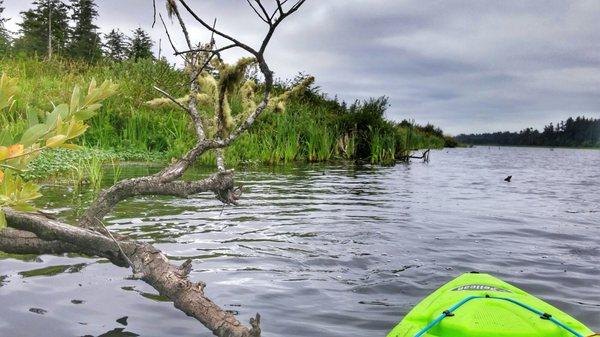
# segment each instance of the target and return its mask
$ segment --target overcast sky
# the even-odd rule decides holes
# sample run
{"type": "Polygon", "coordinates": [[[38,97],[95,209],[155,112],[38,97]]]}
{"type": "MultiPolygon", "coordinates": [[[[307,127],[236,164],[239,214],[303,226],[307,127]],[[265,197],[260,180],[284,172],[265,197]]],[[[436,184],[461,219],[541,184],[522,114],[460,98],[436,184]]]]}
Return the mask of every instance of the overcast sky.
{"type": "MultiPolygon", "coordinates": [[[[268,59],[277,77],[290,78],[300,71],[315,75],[319,86],[331,96],[335,95],[347,101],[385,95],[390,97],[391,106],[387,117],[397,120],[411,118],[420,123],[430,122],[451,133],[503,130],[517,130],[530,126],[539,128],[548,122],[583,114],[590,117],[600,117],[600,0],[487,0],[413,0],[307,0],[305,6],[282,25],[269,49],[268,59]]],[[[218,17],[218,28],[231,33],[253,45],[259,41],[266,28],[243,0],[187,0],[208,21],[218,17]]],[[[96,0],[100,14],[98,24],[104,33],[115,27],[127,32],[140,26],[149,31],[156,40],[162,37],[164,53],[171,50],[160,25],[152,29],[152,5],[150,0],[96,0]]],[[[16,31],[20,11],[29,8],[29,0],[5,0],[6,14],[12,18],[8,26],[16,31]]],[[[190,18],[191,33],[200,41],[207,36],[190,18]]],[[[182,37],[175,33],[177,45],[183,46],[182,37]]],[[[160,9],[164,8],[164,0],[158,0],[160,9]]]]}

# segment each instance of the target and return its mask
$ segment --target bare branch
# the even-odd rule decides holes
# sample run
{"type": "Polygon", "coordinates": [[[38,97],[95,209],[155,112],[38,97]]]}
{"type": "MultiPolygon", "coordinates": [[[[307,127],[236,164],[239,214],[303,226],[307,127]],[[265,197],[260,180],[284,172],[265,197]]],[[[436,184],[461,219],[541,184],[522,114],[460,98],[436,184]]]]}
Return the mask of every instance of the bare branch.
{"type": "Polygon", "coordinates": [[[281,1],[280,0],[276,0],[277,6],[277,10],[280,14],[282,17],[284,14],[281,1]]]}
{"type": "MultiPolygon", "coordinates": [[[[258,52],[234,38],[221,32],[214,27],[210,26],[195,13],[188,5],[185,0],[178,0],[198,22],[212,33],[227,39],[232,42],[226,49],[239,47],[248,51],[256,57],[260,69],[265,78],[265,89],[263,95],[263,99],[254,112],[231,133],[226,138],[213,140],[207,145],[211,148],[219,148],[226,147],[238,138],[242,133],[248,129],[266,108],[269,100],[273,82],[273,75],[266,62],[263,55],[278,25],[287,17],[295,12],[304,4],[305,0],[299,0],[287,11],[283,11],[283,6],[287,1],[279,1],[278,4],[281,13],[270,26],[269,30],[264,39],[258,52]]],[[[212,58],[212,54],[208,57],[207,62],[212,58]]]]}
{"type": "Polygon", "coordinates": [[[196,110],[196,100],[190,97],[189,101],[191,102],[188,107],[185,106],[181,103],[174,97],[167,92],[160,88],[154,86],[153,88],[169,99],[171,101],[189,114],[191,118],[195,128],[198,139],[200,140],[204,139],[203,122],[202,124],[201,118],[199,114],[196,110]]]}
{"type": "Polygon", "coordinates": [[[191,49],[193,48],[189,33],[186,25],[185,24],[177,6],[175,5],[174,5],[170,7],[172,11],[176,16],[177,18],[185,38],[188,48],[191,49]]]}
{"type": "Polygon", "coordinates": [[[188,112],[188,108],[186,107],[182,104],[175,98],[167,92],[160,88],[156,86],[152,87],[157,91],[159,92],[170,100],[185,111],[188,112]]]}
{"type": "Polygon", "coordinates": [[[167,27],[165,23],[161,14],[159,12],[159,17],[161,21],[168,39],[169,42],[173,50],[177,53],[177,49],[174,44],[171,37],[167,27]]]}
{"type": "Polygon", "coordinates": [[[115,263],[124,262],[119,259],[121,252],[118,247],[122,247],[123,253],[127,255],[137,276],[157,290],[162,295],[167,297],[173,302],[175,307],[198,320],[218,337],[260,337],[260,316],[250,320],[250,329],[241,324],[232,314],[222,309],[208,298],[204,294],[205,283],[201,282],[193,283],[188,277],[191,261],[179,267],[172,265],[162,252],[150,245],[128,241],[121,241],[117,244],[110,238],[93,231],[67,225],[57,221],[51,220],[39,215],[17,212],[10,209],[3,209],[6,213],[8,225],[14,229],[6,229],[0,233],[0,248],[10,250],[11,244],[6,238],[23,238],[36,244],[35,248],[41,251],[53,248],[68,250],[72,248],[75,252],[108,257],[115,263]],[[63,246],[57,246],[57,241],[61,242],[63,246]],[[41,243],[45,240],[50,243],[41,243]]]}
{"type": "MultiPolygon", "coordinates": [[[[188,182],[184,181],[173,181],[182,175],[196,158],[185,158],[168,167],[157,174],[150,176],[125,180],[121,181],[110,188],[102,191],[99,196],[95,201],[86,211],[80,221],[81,227],[94,228],[98,227],[98,221],[104,218],[114,207],[117,204],[123,200],[131,197],[143,195],[165,195],[183,197],[185,198],[191,195],[209,191],[214,192],[217,196],[233,189],[233,171],[225,171],[214,174],[202,180],[188,182]],[[189,162],[184,160],[192,160],[189,162]]],[[[209,148],[203,145],[201,154],[209,148]]],[[[197,157],[200,153],[194,153],[197,157]]]]}
{"type": "Polygon", "coordinates": [[[199,48],[178,52],[174,53],[174,55],[179,55],[191,53],[205,52],[210,53],[214,53],[216,54],[224,51],[230,49],[237,47],[237,45],[235,44],[231,44],[217,49],[203,48],[199,48]]]}
{"type": "Polygon", "coordinates": [[[211,52],[206,59],[202,66],[196,69],[196,71],[191,75],[190,80],[190,84],[192,84],[197,81],[197,77],[201,75],[201,74],[208,66],[212,60],[217,54],[212,52],[211,52]]]}
{"type": "Polygon", "coordinates": [[[85,250],[81,247],[58,240],[46,241],[41,239],[31,232],[23,231],[11,228],[6,228],[0,231],[0,251],[11,254],[34,254],[38,255],[47,254],[53,254],[76,253],[90,255],[96,255],[96,252],[91,250],[85,250]]]}
{"type": "MultiPolygon", "coordinates": [[[[266,9],[262,3],[261,0],[253,0],[257,3],[265,17],[266,18],[268,19],[269,17],[268,13],[266,9]]],[[[270,22],[269,23],[270,25],[270,22]]]]}
{"type": "MultiPolygon", "coordinates": [[[[204,126],[202,118],[197,108],[197,98],[200,88],[198,82],[198,77],[201,72],[198,72],[198,75],[194,74],[193,69],[190,73],[190,99],[188,103],[188,112],[191,118],[194,125],[196,136],[198,141],[204,140],[206,136],[204,130],[204,126]]],[[[196,67],[195,61],[193,59],[191,67],[196,67]]],[[[201,68],[204,68],[207,63],[201,68]]]]}
{"type": "Polygon", "coordinates": [[[239,47],[245,50],[254,55],[257,55],[257,51],[245,44],[227,34],[221,32],[215,28],[209,25],[194,12],[184,0],[178,0],[186,9],[195,20],[199,22],[202,26],[218,36],[219,36],[228,40],[235,44],[239,47]]]}
{"type": "MultiPolygon", "coordinates": [[[[295,12],[304,4],[306,0],[299,0],[286,12],[282,9],[283,4],[278,0],[277,0],[278,10],[280,14],[274,21],[271,25],[269,30],[264,39],[262,43],[258,53],[261,55],[263,55],[276,29],[281,22],[286,18],[295,12]]],[[[271,18],[271,21],[275,15],[275,12],[271,18]]]]}
{"type": "Polygon", "coordinates": [[[40,215],[18,212],[7,208],[1,209],[5,214],[10,227],[23,231],[32,232],[41,240],[53,242],[59,241],[74,246],[78,247],[81,252],[88,254],[91,252],[95,255],[106,257],[119,266],[128,266],[127,261],[123,260],[118,246],[109,238],[97,232],[86,229],[60,224],[60,222],[46,218],[40,215]]]}
{"type": "Polygon", "coordinates": [[[153,22],[151,27],[154,28],[156,23],[156,17],[157,11],[156,4],[156,0],[153,0],[153,22]]]}
{"type": "MultiPolygon", "coordinates": [[[[246,0],[248,4],[260,19],[266,23],[270,25],[269,17],[266,15],[264,18],[258,11],[254,6],[250,0],[246,0]]],[[[260,1],[257,1],[260,6],[262,7],[260,1]]]]}

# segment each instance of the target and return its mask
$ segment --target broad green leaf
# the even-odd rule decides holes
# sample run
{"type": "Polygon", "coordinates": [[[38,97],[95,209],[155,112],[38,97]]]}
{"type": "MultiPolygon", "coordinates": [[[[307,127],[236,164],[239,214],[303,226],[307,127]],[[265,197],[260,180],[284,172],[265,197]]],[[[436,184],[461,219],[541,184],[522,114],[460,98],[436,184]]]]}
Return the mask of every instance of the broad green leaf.
{"type": "MultiPolygon", "coordinates": [[[[61,115],[58,115],[57,119],[54,125],[53,132],[52,134],[58,135],[59,134],[63,134],[63,127],[64,125],[63,120],[64,120],[61,115]]],[[[51,136],[47,137],[50,138],[51,136]]]]}
{"type": "Polygon", "coordinates": [[[21,203],[33,200],[42,196],[39,192],[40,186],[32,182],[24,182],[19,176],[18,179],[20,187],[20,190],[18,194],[19,198],[18,199],[18,203],[21,203]]]}
{"type": "Polygon", "coordinates": [[[66,135],[68,139],[72,139],[78,137],[84,133],[87,129],[89,127],[82,122],[76,120],[72,120],[67,131],[66,135]]]}
{"type": "Polygon", "coordinates": [[[57,119],[62,118],[60,119],[65,119],[65,117],[67,117],[69,113],[69,105],[65,104],[61,104],[57,106],[56,106],[52,112],[48,114],[46,120],[45,124],[50,128],[54,128],[56,125],[57,119]]]}
{"type": "Polygon", "coordinates": [[[21,141],[22,144],[27,147],[35,143],[47,133],[48,129],[46,125],[44,124],[38,124],[31,127],[24,132],[21,141]]]}
{"type": "MultiPolygon", "coordinates": [[[[79,111],[74,114],[74,115],[77,119],[81,121],[85,121],[93,117],[97,114],[96,112],[92,110],[91,111],[89,107],[88,108],[79,111]]],[[[96,105],[95,103],[94,105],[89,106],[91,107],[96,105]]],[[[100,106],[102,105],[98,104],[97,105],[101,105],[100,106]]]]}
{"type": "Polygon", "coordinates": [[[39,124],[38,114],[35,111],[31,110],[27,110],[26,115],[27,113],[28,126],[31,127],[35,125],[39,124]]]}
{"type": "Polygon", "coordinates": [[[17,80],[9,77],[3,73],[0,79],[0,110],[5,108],[10,107],[14,104],[14,97],[18,91],[17,80]]]}
{"type": "Polygon", "coordinates": [[[49,138],[46,142],[46,146],[50,148],[58,147],[64,144],[65,142],[68,138],[66,135],[60,134],[49,138]]]}
{"type": "Polygon", "coordinates": [[[74,88],[71,98],[70,107],[70,112],[73,113],[77,112],[80,106],[80,88],[77,84],[74,88]]]}
{"type": "Polygon", "coordinates": [[[86,110],[93,111],[95,111],[101,108],[102,106],[102,104],[98,103],[94,103],[96,104],[92,104],[87,107],[86,110]]]}
{"type": "Polygon", "coordinates": [[[97,83],[95,79],[96,78],[92,78],[92,79],[88,88],[88,92],[87,94],[89,95],[96,89],[97,83]]]}

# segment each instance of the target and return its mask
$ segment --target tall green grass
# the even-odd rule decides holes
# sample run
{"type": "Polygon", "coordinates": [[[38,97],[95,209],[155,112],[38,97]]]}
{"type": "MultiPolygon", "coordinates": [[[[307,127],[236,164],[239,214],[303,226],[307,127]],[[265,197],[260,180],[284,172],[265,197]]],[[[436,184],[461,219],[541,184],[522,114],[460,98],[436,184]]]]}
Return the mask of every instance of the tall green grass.
{"type": "MultiPolygon", "coordinates": [[[[178,98],[186,94],[186,76],[166,63],[147,60],[135,62],[89,64],[70,60],[41,61],[33,58],[4,58],[0,57],[0,71],[18,78],[21,90],[15,107],[8,113],[0,114],[0,133],[17,138],[25,129],[27,112],[43,113],[50,110],[53,105],[69,101],[69,94],[75,84],[85,86],[93,77],[97,80],[113,79],[120,85],[117,95],[107,100],[97,116],[90,121],[91,127],[81,140],[84,145],[113,151],[158,152],[165,158],[178,157],[195,143],[193,130],[186,114],[177,108],[152,108],[142,104],[160,95],[151,88],[157,85],[178,98]]],[[[411,148],[438,148],[444,146],[443,135],[429,132],[404,124],[397,124],[384,119],[388,99],[382,98],[355,103],[348,107],[315,91],[308,91],[299,97],[293,98],[282,113],[265,113],[256,122],[255,126],[224,152],[229,166],[253,163],[258,164],[278,164],[299,161],[318,162],[339,159],[353,159],[375,164],[391,164],[404,157],[411,148]]],[[[200,163],[214,165],[214,154],[208,153],[201,158],[200,163]]],[[[236,98],[232,97],[231,106],[234,112],[241,109],[236,98]]],[[[289,86],[279,84],[275,91],[286,90],[289,86]]],[[[99,163],[90,163],[90,167],[98,167],[99,163]]]]}

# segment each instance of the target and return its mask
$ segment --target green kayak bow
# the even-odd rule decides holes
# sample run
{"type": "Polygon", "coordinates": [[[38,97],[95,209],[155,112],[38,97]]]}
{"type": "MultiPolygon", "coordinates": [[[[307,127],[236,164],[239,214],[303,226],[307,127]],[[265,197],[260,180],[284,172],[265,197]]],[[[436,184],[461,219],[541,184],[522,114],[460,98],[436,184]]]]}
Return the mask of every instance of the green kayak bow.
{"type": "Polygon", "coordinates": [[[588,328],[567,314],[535,297],[515,287],[488,274],[468,273],[460,276],[438,289],[413,308],[399,324],[386,337],[584,337],[597,336],[588,328]]]}

